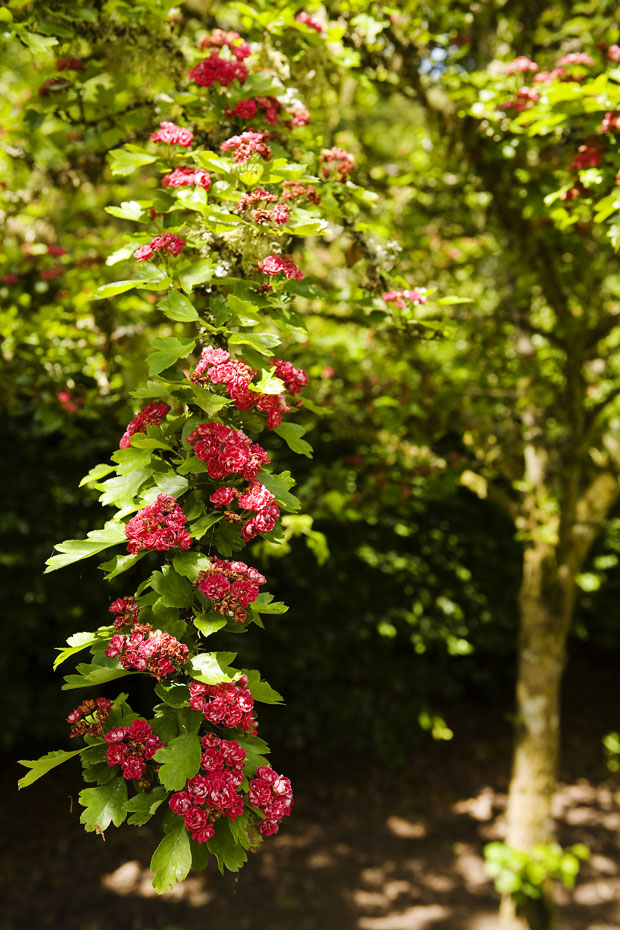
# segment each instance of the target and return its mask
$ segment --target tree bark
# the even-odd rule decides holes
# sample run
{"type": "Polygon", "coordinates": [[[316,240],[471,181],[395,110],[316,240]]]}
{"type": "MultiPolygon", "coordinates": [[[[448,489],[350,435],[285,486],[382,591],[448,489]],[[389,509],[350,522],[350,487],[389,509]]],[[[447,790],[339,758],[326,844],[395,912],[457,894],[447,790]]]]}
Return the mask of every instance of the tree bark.
{"type": "MultiPolygon", "coordinates": [[[[563,571],[556,568],[554,548],[539,542],[525,549],[523,577],[520,594],[521,621],[516,695],[517,709],[517,723],[512,775],[508,798],[506,842],[517,849],[528,850],[538,843],[549,843],[553,835],[551,804],[555,792],[560,730],[560,690],[565,661],[565,646],[573,608],[576,584],[574,574],[564,566],[563,571]]],[[[511,897],[506,895],[501,903],[500,930],[548,930],[553,926],[552,909],[548,898],[533,902],[518,912],[511,897]]]]}

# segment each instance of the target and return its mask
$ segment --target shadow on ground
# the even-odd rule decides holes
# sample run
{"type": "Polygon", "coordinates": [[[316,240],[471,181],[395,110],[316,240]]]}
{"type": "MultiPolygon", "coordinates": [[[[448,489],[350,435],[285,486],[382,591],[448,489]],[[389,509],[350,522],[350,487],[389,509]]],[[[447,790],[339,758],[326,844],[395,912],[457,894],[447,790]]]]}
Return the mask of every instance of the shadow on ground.
{"type": "MultiPolygon", "coordinates": [[[[509,746],[491,738],[494,756],[489,764],[489,732],[478,747],[465,732],[452,743],[431,745],[412,762],[411,773],[383,776],[373,770],[365,781],[357,767],[354,784],[341,764],[337,774],[327,766],[311,771],[293,760],[296,794],[295,812],[278,837],[270,838],[239,875],[220,876],[215,869],[189,879],[162,899],[152,892],[147,862],[158,839],[154,827],[107,832],[107,841],[83,833],[63,775],[57,772],[16,796],[8,775],[2,792],[9,805],[3,817],[0,930],[214,930],[227,926],[242,930],[490,930],[496,928],[497,897],[483,869],[482,848],[489,840],[501,838],[509,746]]],[[[572,896],[558,892],[561,930],[616,930],[620,925],[620,795],[611,784],[580,778],[560,785],[555,808],[560,843],[585,842],[593,852],[572,896]]]]}

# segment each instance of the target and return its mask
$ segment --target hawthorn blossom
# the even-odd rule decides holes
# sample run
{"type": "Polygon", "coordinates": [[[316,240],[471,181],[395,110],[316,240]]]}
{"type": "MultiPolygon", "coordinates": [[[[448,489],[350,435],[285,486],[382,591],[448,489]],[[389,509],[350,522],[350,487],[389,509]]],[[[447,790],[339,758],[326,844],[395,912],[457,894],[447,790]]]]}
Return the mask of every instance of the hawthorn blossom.
{"type": "Polygon", "coordinates": [[[247,608],[255,601],[259,594],[259,586],[266,582],[265,577],[256,569],[240,561],[229,561],[211,557],[208,569],[201,571],[195,584],[205,597],[211,601],[211,609],[225,617],[232,615],[233,621],[243,623],[247,617],[247,608]]]}
{"type": "Polygon", "coordinates": [[[211,87],[215,82],[226,88],[236,79],[241,85],[246,79],[249,73],[247,67],[239,61],[229,61],[214,53],[197,64],[188,74],[189,80],[203,87],[211,87]]]}
{"type": "Polygon", "coordinates": [[[178,167],[162,178],[162,186],[177,188],[184,187],[199,186],[208,191],[211,186],[211,176],[208,172],[201,168],[195,169],[188,167],[178,167]]]}
{"type": "Polygon", "coordinates": [[[327,180],[332,174],[332,169],[334,169],[340,182],[345,182],[348,176],[355,166],[355,160],[353,155],[338,147],[332,147],[332,149],[323,151],[320,156],[320,161],[321,167],[320,172],[322,177],[327,180]]]}
{"type": "Polygon", "coordinates": [[[257,264],[257,270],[269,275],[274,275],[283,273],[287,279],[292,279],[303,280],[303,274],[299,268],[289,257],[276,255],[270,255],[257,264]]]}
{"type": "Polygon", "coordinates": [[[307,12],[301,10],[295,17],[296,21],[313,29],[321,36],[324,32],[324,28],[317,20],[312,18],[307,12]]]}
{"type": "Polygon", "coordinates": [[[159,495],[155,503],[147,506],[140,510],[125,526],[125,534],[129,542],[126,550],[132,554],[136,554],[143,549],[154,551],[166,551],[176,547],[184,549],[189,549],[191,545],[191,538],[185,528],[187,519],[183,511],[174,498],[167,495],[159,495]]]}
{"type": "Polygon", "coordinates": [[[202,738],[202,755],[199,773],[187,781],[183,790],[174,793],[169,800],[169,808],[184,820],[185,826],[197,843],[207,842],[214,834],[213,822],[222,817],[232,821],[243,814],[244,804],[239,790],[243,781],[246,752],[236,741],[222,739],[210,732],[202,738]]]}
{"type": "Polygon", "coordinates": [[[236,430],[222,423],[206,422],[197,426],[189,435],[186,441],[194,446],[194,453],[199,460],[206,463],[209,476],[218,481],[230,475],[237,474],[248,480],[254,480],[261,469],[270,462],[270,458],[260,445],[254,442],[241,430],[236,430]]]}
{"type": "Polygon", "coordinates": [[[147,244],[139,248],[133,253],[133,257],[138,261],[142,261],[150,259],[154,253],[163,250],[174,256],[178,256],[182,251],[186,244],[186,240],[171,233],[165,233],[154,238],[147,244]]]}
{"type": "Polygon", "coordinates": [[[249,131],[233,136],[220,145],[220,150],[225,153],[231,151],[234,162],[244,162],[249,160],[253,154],[257,154],[266,161],[270,161],[272,157],[272,149],[265,143],[270,137],[269,132],[254,132],[249,131]]]}
{"type": "Polygon", "coordinates": [[[538,64],[525,56],[519,56],[506,65],[506,74],[523,73],[529,71],[534,72],[538,71],[538,64]]]}
{"type": "Polygon", "coordinates": [[[170,409],[169,405],[159,402],[152,402],[136,414],[127,426],[119,444],[119,449],[125,449],[130,447],[130,437],[136,433],[144,433],[148,425],[160,426],[170,409]]]}
{"type": "Polygon", "coordinates": [[[178,144],[186,147],[190,146],[194,138],[193,133],[190,129],[179,127],[174,122],[165,121],[160,123],[160,129],[150,134],[150,140],[171,144],[178,144]]]}
{"type": "Polygon", "coordinates": [[[260,809],[266,817],[259,827],[259,831],[266,836],[276,834],[279,829],[279,821],[285,816],[289,816],[293,805],[293,794],[290,780],[284,776],[278,774],[275,770],[268,766],[259,766],[256,770],[256,777],[249,782],[248,800],[251,805],[260,809]]]}

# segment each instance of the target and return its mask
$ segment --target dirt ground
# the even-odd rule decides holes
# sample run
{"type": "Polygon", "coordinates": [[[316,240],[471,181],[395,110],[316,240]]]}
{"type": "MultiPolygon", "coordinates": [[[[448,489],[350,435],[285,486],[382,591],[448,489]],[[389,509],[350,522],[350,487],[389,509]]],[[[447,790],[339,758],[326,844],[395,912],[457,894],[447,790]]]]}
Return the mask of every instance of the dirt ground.
{"type": "MultiPolygon", "coordinates": [[[[5,772],[2,857],[0,873],[0,930],[219,930],[224,927],[247,930],[495,930],[497,897],[483,869],[482,848],[486,842],[501,837],[509,751],[509,730],[504,721],[481,721],[469,713],[451,743],[429,743],[417,754],[408,771],[385,776],[375,769],[366,775],[358,760],[352,776],[345,760],[311,769],[299,757],[280,767],[293,776],[297,802],[292,817],[238,875],[220,876],[215,869],[191,878],[163,898],[153,894],[147,863],[157,839],[154,828],[107,830],[107,841],[82,833],[76,804],[71,812],[70,786],[59,770],[16,795],[13,770],[5,772]]],[[[564,768],[581,774],[561,782],[555,809],[560,843],[584,842],[593,850],[572,897],[558,890],[559,930],[618,930],[620,923],[620,787],[604,777],[599,738],[591,745],[574,737],[564,768]]]]}

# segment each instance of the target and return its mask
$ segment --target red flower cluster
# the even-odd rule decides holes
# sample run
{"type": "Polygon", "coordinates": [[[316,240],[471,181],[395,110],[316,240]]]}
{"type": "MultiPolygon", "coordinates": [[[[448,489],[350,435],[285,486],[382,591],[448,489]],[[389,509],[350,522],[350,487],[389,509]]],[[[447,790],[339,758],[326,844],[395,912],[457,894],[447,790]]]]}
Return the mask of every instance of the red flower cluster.
{"type": "Polygon", "coordinates": [[[199,186],[208,191],[211,186],[211,177],[209,173],[201,168],[195,169],[186,166],[177,168],[162,178],[162,186],[175,188],[199,186]]]}
{"type": "Polygon", "coordinates": [[[281,199],[286,202],[302,199],[313,204],[319,204],[321,199],[320,195],[314,186],[310,184],[298,181],[284,181],[282,186],[284,190],[281,199]]]}
{"type": "Polygon", "coordinates": [[[228,618],[232,613],[232,619],[236,622],[245,622],[247,615],[247,609],[259,596],[259,586],[266,582],[265,577],[256,569],[240,561],[228,561],[212,557],[208,569],[200,572],[195,584],[205,597],[213,601],[211,605],[212,610],[228,618]]]}
{"type": "Polygon", "coordinates": [[[607,112],[604,117],[602,122],[600,131],[601,133],[614,132],[620,132],[620,112],[607,112]]]}
{"type": "Polygon", "coordinates": [[[238,790],[244,778],[244,763],[247,753],[236,741],[220,739],[214,734],[207,734],[202,739],[203,752],[201,762],[201,769],[206,775],[198,774],[186,782],[185,789],[172,795],[169,801],[169,807],[174,813],[183,818],[187,829],[198,843],[207,842],[214,834],[213,822],[220,818],[224,817],[232,821],[243,814],[243,800],[238,790]]]}
{"type": "Polygon", "coordinates": [[[539,94],[533,87],[521,87],[518,92],[516,99],[508,101],[498,106],[498,109],[505,110],[514,109],[515,111],[520,112],[533,106],[540,98],[539,94]]]}
{"type": "Polygon", "coordinates": [[[274,125],[278,124],[279,115],[283,107],[281,103],[274,97],[269,96],[265,97],[256,97],[248,98],[237,103],[234,108],[225,111],[227,116],[237,116],[243,119],[253,119],[259,110],[264,114],[264,118],[269,124],[274,125]]]}
{"type": "Polygon", "coordinates": [[[118,657],[122,667],[127,670],[146,671],[159,681],[173,673],[178,665],[183,665],[188,661],[189,655],[188,647],[170,634],[158,629],[153,630],[152,625],[136,623],[130,635],[124,636],[118,633],[113,636],[105,652],[106,656],[110,658],[118,657]]]}
{"type": "Polygon", "coordinates": [[[594,61],[588,53],[571,53],[564,56],[556,62],[556,67],[560,67],[568,65],[580,65],[588,67],[593,65],[594,61]]]}
{"type": "Polygon", "coordinates": [[[614,44],[609,46],[607,50],[607,57],[611,60],[616,62],[620,62],[620,45],[614,44]]]}
{"type": "Polygon", "coordinates": [[[238,474],[250,481],[255,479],[261,469],[270,462],[270,458],[260,445],[253,442],[244,432],[216,422],[205,422],[197,426],[187,437],[187,443],[194,445],[194,452],[198,459],[206,463],[209,476],[218,481],[229,475],[238,474]]]}
{"type": "Polygon", "coordinates": [[[324,30],[322,26],[318,21],[314,19],[306,12],[302,11],[296,15],[295,20],[313,29],[320,34],[324,34],[324,30]]]}
{"type": "Polygon", "coordinates": [[[256,268],[265,274],[274,275],[279,273],[283,273],[287,279],[293,279],[303,280],[303,274],[298,266],[287,256],[270,255],[257,264],[256,268]]]}
{"type": "Polygon", "coordinates": [[[147,506],[138,512],[125,526],[125,534],[129,541],[127,549],[131,554],[136,554],[143,549],[154,551],[167,551],[177,546],[183,549],[189,549],[191,545],[191,538],[185,528],[187,518],[181,508],[173,497],[166,495],[159,495],[155,503],[147,506]]]}
{"type": "Polygon", "coordinates": [[[61,58],[56,61],[55,65],[56,71],[68,70],[81,71],[84,67],[83,60],[76,58],[61,58]]]}
{"type": "Polygon", "coordinates": [[[63,78],[47,78],[38,89],[38,94],[41,96],[46,96],[52,92],[59,92],[65,90],[70,87],[70,82],[63,78]]]}
{"type": "Polygon", "coordinates": [[[194,138],[193,133],[190,129],[180,127],[172,122],[164,121],[160,123],[160,129],[150,134],[150,140],[170,144],[178,144],[186,147],[190,146],[194,138]]]}
{"type": "Polygon", "coordinates": [[[506,70],[506,74],[523,73],[530,71],[534,72],[538,71],[538,66],[536,63],[525,56],[519,56],[511,62],[507,64],[506,70]]]}
{"type": "Polygon", "coordinates": [[[205,50],[212,48],[221,48],[225,47],[229,48],[233,55],[238,61],[242,61],[249,57],[251,53],[250,45],[237,33],[233,31],[226,32],[220,29],[215,29],[211,35],[206,35],[201,38],[198,43],[198,49],[205,50]]]}
{"type": "Polygon", "coordinates": [[[321,176],[325,179],[329,179],[333,174],[332,170],[334,168],[340,182],[345,182],[348,176],[355,166],[355,160],[353,155],[338,147],[333,147],[332,149],[323,151],[320,156],[321,172],[321,176]]]}
{"type": "Polygon", "coordinates": [[[258,188],[248,193],[243,193],[235,208],[236,212],[241,213],[248,209],[251,209],[262,203],[272,203],[274,204],[278,202],[278,197],[274,194],[260,188],[258,188]]]}
{"type": "Polygon", "coordinates": [[[290,216],[289,208],[284,204],[277,204],[272,210],[268,210],[261,208],[257,209],[253,214],[253,218],[256,223],[260,225],[272,222],[278,225],[284,225],[288,220],[290,216]]]}
{"type": "MultiPolygon", "coordinates": [[[[283,414],[290,411],[284,394],[266,394],[250,390],[250,384],[258,372],[241,360],[233,359],[225,350],[208,347],[203,350],[201,358],[191,376],[191,380],[199,383],[209,381],[214,384],[224,383],[228,394],[234,400],[236,408],[248,410],[254,406],[259,410],[267,413],[267,427],[272,430],[281,424],[283,414]]],[[[303,369],[296,369],[287,361],[275,359],[273,363],[277,374],[286,383],[288,378],[287,388],[292,395],[298,394],[301,387],[308,383],[308,377],[303,369]]]]}
{"type": "Polygon", "coordinates": [[[588,194],[589,190],[585,188],[581,181],[577,180],[570,189],[566,190],[560,195],[560,199],[565,202],[571,202],[575,200],[579,197],[588,194]]]}
{"type": "Polygon", "coordinates": [[[133,596],[128,596],[123,598],[119,598],[110,605],[109,610],[115,617],[113,624],[114,632],[119,633],[127,628],[131,629],[138,622],[139,614],[141,609],[133,596]]]}
{"type": "Polygon", "coordinates": [[[278,774],[275,770],[268,766],[259,766],[256,771],[256,777],[249,782],[248,801],[252,806],[260,809],[265,814],[265,820],[259,825],[259,831],[266,836],[272,835],[278,832],[279,828],[278,822],[285,816],[289,816],[293,805],[293,795],[290,780],[284,776],[278,774]]]}
{"type": "Polygon", "coordinates": [[[537,74],[534,75],[534,84],[551,84],[559,78],[561,78],[564,73],[564,68],[555,68],[551,71],[541,71],[537,74]]]}
{"type": "Polygon", "coordinates": [[[86,699],[66,717],[67,721],[72,724],[70,734],[71,738],[84,735],[99,737],[103,734],[103,729],[102,724],[108,720],[113,703],[112,701],[105,698],[99,698],[95,699],[86,699]],[[96,719],[90,724],[82,718],[88,715],[93,715],[96,719]]]}
{"type": "Polygon", "coordinates": [[[304,370],[295,368],[290,361],[278,359],[273,359],[273,363],[277,377],[281,379],[290,395],[297,395],[309,382],[308,376],[304,370]]]}
{"type": "Polygon", "coordinates": [[[67,250],[59,246],[53,245],[47,245],[47,254],[57,257],[67,254],[67,250]]]}
{"type": "MultiPolygon", "coordinates": [[[[248,489],[243,493],[236,489],[231,487],[220,488],[210,496],[210,501],[217,507],[229,507],[236,499],[241,510],[255,511],[255,516],[246,522],[242,528],[242,537],[247,542],[255,536],[269,532],[273,529],[280,515],[280,511],[273,494],[260,482],[253,482],[248,489]]],[[[231,511],[226,511],[225,516],[231,522],[240,522],[243,518],[231,511]]]]}
{"type": "Polygon", "coordinates": [[[227,88],[235,79],[241,84],[246,80],[249,73],[247,67],[238,61],[231,61],[223,58],[215,53],[199,62],[188,74],[190,80],[202,87],[209,87],[216,83],[227,88]]]}
{"type": "Polygon", "coordinates": [[[382,298],[386,302],[393,302],[395,306],[401,309],[405,309],[406,305],[405,301],[409,301],[416,305],[421,304],[425,304],[427,300],[426,296],[421,293],[417,290],[409,289],[401,291],[391,290],[385,293],[382,298]]]}
{"type": "Polygon", "coordinates": [[[161,252],[162,249],[170,255],[180,255],[187,241],[179,236],[175,236],[171,233],[162,233],[162,236],[156,236],[150,241],[148,245],[142,245],[133,253],[133,257],[140,262],[153,257],[153,252],[161,252]]]}
{"type": "Polygon", "coordinates": [[[247,733],[256,733],[257,724],[252,715],[255,700],[247,686],[248,681],[247,676],[243,675],[235,682],[209,685],[196,681],[190,681],[189,686],[190,697],[189,705],[192,709],[203,713],[205,720],[213,724],[233,728],[239,727],[247,733]]]}
{"type": "Polygon", "coordinates": [[[149,425],[160,426],[170,409],[169,405],[159,402],[153,402],[137,413],[127,426],[119,444],[119,448],[124,449],[129,448],[131,436],[137,433],[144,433],[149,425]]]}
{"type": "Polygon", "coordinates": [[[578,153],[569,166],[569,171],[577,171],[592,167],[598,166],[602,160],[602,152],[597,146],[584,144],[578,148],[578,153]]]}
{"type": "Polygon", "coordinates": [[[106,733],[104,738],[108,746],[106,753],[107,764],[112,767],[120,764],[124,778],[128,780],[133,778],[142,779],[148,763],[159,749],[164,747],[164,743],[153,734],[151,727],[145,720],[134,720],[129,727],[117,727],[106,733]]]}
{"type": "Polygon", "coordinates": [[[232,150],[233,154],[232,156],[234,161],[239,163],[248,161],[253,154],[257,154],[266,161],[270,161],[272,157],[272,150],[266,143],[270,136],[269,132],[262,132],[246,131],[246,132],[233,136],[220,145],[220,150],[225,153],[232,150]]]}
{"type": "Polygon", "coordinates": [[[67,391],[59,391],[56,396],[63,409],[68,413],[78,413],[80,406],[83,402],[83,398],[77,398],[77,402],[73,400],[73,396],[71,392],[67,391]]]}
{"type": "Polygon", "coordinates": [[[300,127],[307,125],[311,119],[310,111],[305,106],[298,105],[291,108],[287,111],[293,126],[300,127]]]}

